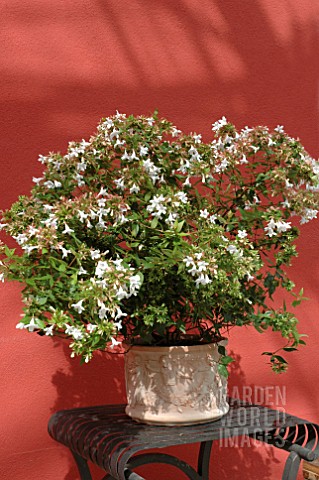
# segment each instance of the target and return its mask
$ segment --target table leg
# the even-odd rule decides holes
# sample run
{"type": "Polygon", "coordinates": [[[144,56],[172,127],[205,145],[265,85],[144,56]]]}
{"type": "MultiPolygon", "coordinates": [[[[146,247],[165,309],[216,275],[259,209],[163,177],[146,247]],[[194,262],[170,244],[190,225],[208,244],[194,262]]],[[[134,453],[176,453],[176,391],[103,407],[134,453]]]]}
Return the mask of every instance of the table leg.
{"type": "Polygon", "coordinates": [[[282,478],[282,480],[296,480],[297,478],[298,472],[300,465],[301,459],[299,455],[295,452],[291,452],[289,455],[287,460],[285,466],[282,478]]]}
{"type": "Polygon", "coordinates": [[[202,480],[208,480],[209,478],[209,468],[211,451],[213,443],[213,441],[206,441],[208,442],[203,442],[200,444],[200,448],[198,458],[198,467],[197,471],[200,476],[202,480]]]}
{"type": "Polygon", "coordinates": [[[78,468],[80,475],[81,480],[92,480],[92,478],[87,462],[84,458],[72,451],[71,450],[72,453],[78,468]]]}

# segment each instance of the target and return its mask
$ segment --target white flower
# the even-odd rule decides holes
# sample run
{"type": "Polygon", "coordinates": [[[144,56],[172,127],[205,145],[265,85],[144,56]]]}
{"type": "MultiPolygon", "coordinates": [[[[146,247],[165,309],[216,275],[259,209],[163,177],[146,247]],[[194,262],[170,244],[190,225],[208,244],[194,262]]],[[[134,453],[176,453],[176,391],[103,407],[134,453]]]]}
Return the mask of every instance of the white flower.
{"type": "Polygon", "coordinates": [[[197,134],[193,134],[193,138],[196,144],[202,143],[201,142],[202,136],[201,134],[195,135],[197,134]]]}
{"type": "Polygon", "coordinates": [[[130,189],[130,193],[138,193],[140,191],[140,187],[134,183],[130,189]]]}
{"type": "Polygon", "coordinates": [[[203,209],[205,210],[200,210],[200,217],[206,219],[209,217],[209,211],[208,213],[207,209],[203,209]]]}
{"type": "Polygon", "coordinates": [[[184,258],[183,261],[184,263],[185,261],[186,267],[193,266],[194,264],[194,259],[192,257],[188,256],[184,258]]]}
{"type": "Polygon", "coordinates": [[[100,192],[99,191],[98,196],[103,196],[107,195],[107,190],[103,187],[101,187],[100,192]]]}
{"type": "Polygon", "coordinates": [[[96,324],[92,324],[90,323],[86,325],[86,328],[89,333],[91,333],[95,331],[98,327],[96,324]]]}
{"type": "Polygon", "coordinates": [[[272,218],[268,223],[266,227],[264,229],[266,233],[269,237],[276,235],[275,228],[276,228],[276,224],[274,220],[272,218]]]}
{"type": "Polygon", "coordinates": [[[46,336],[53,336],[53,333],[54,325],[53,325],[46,327],[42,330],[44,331],[46,336]]]}
{"type": "Polygon", "coordinates": [[[241,163],[239,164],[247,164],[249,163],[247,159],[245,154],[243,154],[243,156],[239,162],[241,163]]]}
{"type": "Polygon", "coordinates": [[[25,252],[28,256],[33,250],[38,249],[38,246],[24,245],[23,247],[22,245],[22,248],[25,252]]]}
{"type": "Polygon", "coordinates": [[[104,276],[105,272],[109,270],[110,269],[109,265],[107,261],[99,261],[96,267],[95,274],[98,278],[100,278],[104,276]]]}
{"type": "Polygon", "coordinates": [[[64,324],[66,328],[65,327],[65,332],[67,335],[71,334],[72,331],[74,327],[67,324],[64,324]]]}
{"type": "Polygon", "coordinates": [[[237,236],[241,239],[245,239],[243,238],[247,237],[247,233],[246,230],[238,230],[238,234],[237,236]]]}
{"type": "Polygon", "coordinates": [[[212,282],[212,281],[208,276],[207,274],[201,274],[195,281],[197,287],[199,287],[199,285],[206,285],[212,282]]]}
{"type": "Polygon", "coordinates": [[[26,328],[26,326],[23,322],[19,322],[16,326],[17,329],[21,329],[21,330],[26,328]]]}
{"type": "Polygon", "coordinates": [[[140,155],[142,156],[146,156],[148,153],[148,147],[144,146],[141,146],[140,149],[140,155]]]}
{"type": "Polygon", "coordinates": [[[191,187],[191,185],[189,177],[187,177],[183,184],[184,187],[191,187]]]}
{"type": "Polygon", "coordinates": [[[121,330],[122,328],[122,322],[121,320],[117,322],[114,322],[114,326],[117,330],[121,330]]]}
{"type": "Polygon", "coordinates": [[[4,282],[4,273],[0,273],[0,281],[3,282],[4,282]]]}
{"type": "Polygon", "coordinates": [[[16,236],[13,236],[13,237],[17,242],[20,245],[22,245],[29,239],[27,235],[23,233],[24,234],[20,234],[16,236]]]}
{"type": "Polygon", "coordinates": [[[302,217],[300,221],[300,224],[308,223],[311,220],[315,218],[317,218],[318,210],[317,210],[306,208],[302,217]]]}
{"type": "Polygon", "coordinates": [[[130,296],[126,290],[125,291],[121,285],[120,287],[116,288],[115,286],[115,294],[117,298],[119,301],[123,299],[124,298],[128,298],[130,296]]]}
{"type": "Polygon", "coordinates": [[[122,265],[123,259],[117,258],[119,259],[113,260],[112,261],[115,266],[116,270],[120,271],[124,271],[127,269],[122,265]]]}
{"type": "Polygon", "coordinates": [[[98,315],[101,320],[103,320],[106,316],[108,310],[103,301],[98,300],[98,306],[100,307],[98,315]]]}
{"type": "Polygon", "coordinates": [[[73,327],[72,334],[73,338],[76,340],[81,340],[85,337],[84,336],[81,330],[75,327],[73,327]]]}
{"type": "Polygon", "coordinates": [[[279,133],[284,133],[284,127],[281,125],[277,125],[277,126],[274,130],[279,133]]]}
{"type": "Polygon", "coordinates": [[[42,223],[47,227],[51,227],[52,228],[57,229],[58,225],[58,220],[55,214],[51,213],[48,219],[41,222],[42,223]]]}
{"type": "Polygon", "coordinates": [[[32,332],[36,329],[39,329],[39,327],[35,321],[34,317],[32,317],[29,324],[25,325],[25,329],[26,328],[30,331],[28,332],[32,332]]]}
{"type": "Polygon", "coordinates": [[[133,150],[130,156],[129,155],[129,159],[132,161],[133,160],[138,160],[138,158],[134,149],[133,150]]]}
{"type": "Polygon", "coordinates": [[[212,124],[212,130],[216,132],[219,132],[220,129],[228,123],[224,115],[221,119],[212,124]]]}
{"type": "Polygon", "coordinates": [[[76,310],[80,315],[85,309],[86,308],[82,306],[84,299],[82,299],[76,303],[70,305],[75,309],[73,310],[76,310]]]}
{"type": "Polygon", "coordinates": [[[122,177],[118,179],[115,179],[114,182],[116,184],[117,188],[123,190],[125,189],[124,178],[122,177]]]}
{"type": "Polygon", "coordinates": [[[143,166],[150,177],[153,183],[155,184],[156,180],[160,179],[159,174],[161,171],[162,170],[158,167],[156,167],[154,163],[148,158],[149,159],[143,160],[143,166]]]}
{"type": "Polygon", "coordinates": [[[38,161],[43,164],[45,164],[47,162],[48,158],[42,155],[39,155],[38,161]]]}
{"type": "Polygon", "coordinates": [[[130,285],[130,293],[131,295],[135,295],[137,294],[137,290],[140,288],[142,281],[141,283],[141,279],[139,275],[134,275],[129,278],[130,285]]]}
{"type": "Polygon", "coordinates": [[[228,245],[227,248],[227,252],[228,250],[231,254],[235,254],[238,253],[238,250],[236,246],[232,245],[228,245]]]}
{"type": "Polygon", "coordinates": [[[54,206],[48,204],[44,204],[43,207],[46,212],[48,212],[54,209],[54,206]]]}
{"type": "Polygon", "coordinates": [[[208,267],[209,263],[202,260],[197,263],[197,271],[199,272],[206,271],[207,269],[207,265],[208,267]]]}
{"type": "Polygon", "coordinates": [[[83,181],[83,176],[81,176],[81,175],[77,173],[74,175],[74,179],[77,183],[78,187],[84,186],[85,184],[84,179],[83,181]]]}
{"type": "Polygon", "coordinates": [[[209,217],[209,222],[213,224],[215,224],[215,223],[217,219],[217,215],[214,214],[209,217]]]}
{"type": "Polygon", "coordinates": [[[95,260],[95,259],[99,259],[101,257],[100,252],[100,250],[98,249],[96,250],[91,250],[90,254],[92,259],[95,260]]]}
{"type": "Polygon", "coordinates": [[[112,341],[110,348],[115,348],[113,347],[117,346],[121,344],[121,342],[116,340],[114,337],[111,337],[111,343],[112,341]]]}
{"type": "Polygon", "coordinates": [[[69,253],[72,253],[71,250],[65,249],[64,247],[60,246],[60,250],[62,251],[62,258],[63,258],[67,257],[69,253]]]}
{"type": "Polygon", "coordinates": [[[127,316],[127,313],[123,312],[119,306],[118,306],[116,310],[117,312],[115,317],[115,321],[116,320],[121,317],[123,316],[127,316]]]}
{"type": "Polygon", "coordinates": [[[289,229],[291,228],[291,222],[279,221],[275,222],[277,230],[280,233],[285,232],[289,229]]]}
{"type": "Polygon", "coordinates": [[[28,234],[29,232],[30,237],[38,233],[38,229],[33,227],[33,226],[30,225],[28,229],[28,234]]]}
{"type": "Polygon", "coordinates": [[[65,222],[64,224],[65,228],[64,229],[62,232],[63,234],[74,233],[74,230],[69,227],[65,222]]]}
{"type": "Polygon", "coordinates": [[[128,155],[126,148],[125,151],[123,155],[122,154],[121,159],[125,161],[125,160],[129,160],[130,158],[129,153],[128,155]]]}
{"type": "Polygon", "coordinates": [[[255,277],[253,276],[249,273],[247,273],[246,276],[247,276],[247,280],[250,281],[254,280],[255,277]]]}
{"type": "Polygon", "coordinates": [[[32,180],[34,183],[38,184],[45,178],[43,177],[33,177],[32,180]]]}
{"type": "Polygon", "coordinates": [[[108,117],[105,121],[104,124],[108,130],[109,129],[114,125],[114,124],[112,119],[108,117]]]}
{"type": "Polygon", "coordinates": [[[178,220],[178,214],[174,212],[170,212],[168,216],[165,220],[166,223],[172,226],[175,222],[177,218],[178,220]]]}
{"type": "Polygon", "coordinates": [[[165,197],[161,194],[162,195],[155,195],[150,201],[148,206],[147,206],[146,210],[152,213],[157,210],[159,210],[163,213],[163,209],[167,209],[161,204],[165,201],[165,197]]]}
{"type": "Polygon", "coordinates": [[[183,203],[186,204],[188,202],[188,198],[186,194],[186,193],[179,191],[181,192],[176,193],[175,196],[176,197],[183,203]]]}
{"type": "Polygon", "coordinates": [[[70,325],[66,324],[65,325],[65,334],[67,335],[71,335],[76,340],[80,340],[84,338],[83,332],[80,329],[70,325]]]}
{"type": "Polygon", "coordinates": [[[76,167],[78,171],[83,172],[81,171],[85,171],[87,167],[86,163],[82,162],[79,162],[76,167]]]}
{"type": "Polygon", "coordinates": [[[227,167],[229,164],[229,163],[227,159],[223,159],[220,165],[221,172],[222,171],[224,171],[227,167]]]}
{"type": "Polygon", "coordinates": [[[2,223],[0,223],[0,230],[4,229],[8,224],[2,223]]]}
{"type": "Polygon", "coordinates": [[[176,137],[180,135],[182,133],[180,129],[179,131],[176,127],[172,127],[171,133],[172,137],[176,137]]]}
{"type": "Polygon", "coordinates": [[[118,130],[115,129],[117,128],[114,128],[109,137],[111,141],[115,138],[117,139],[119,136],[120,131],[118,130]]]}
{"type": "Polygon", "coordinates": [[[97,213],[93,210],[91,208],[90,213],[91,220],[92,219],[94,220],[97,216],[98,218],[98,213],[97,213]]]}
{"type": "Polygon", "coordinates": [[[48,188],[50,189],[59,188],[62,186],[61,182],[60,182],[56,180],[53,181],[49,180],[45,182],[44,181],[44,185],[48,188]]]}

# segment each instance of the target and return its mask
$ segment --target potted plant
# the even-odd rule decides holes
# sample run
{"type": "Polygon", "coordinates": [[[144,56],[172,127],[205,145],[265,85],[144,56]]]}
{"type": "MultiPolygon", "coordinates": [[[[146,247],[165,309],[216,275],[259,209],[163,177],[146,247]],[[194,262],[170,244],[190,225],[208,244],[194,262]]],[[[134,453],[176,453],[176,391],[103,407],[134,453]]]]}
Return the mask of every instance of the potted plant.
{"type": "MultiPolygon", "coordinates": [[[[43,176],[33,179],[35,184],[30,196],[22,196],[9,210],[2,212],[2,228],[19,243],[16,251],[1,243],[0,279],[18,280],[23,283],[24,314],[17,328],[49,336],[58,336],[71,339],[71,356],[78,355],[87,363],[95,351],[117,347],[123,340],[128,344],[127,369],[128,413],[139,421],[160,422],[159,410],[168,423],[207,421],[227,413],[226,388],[227,366],[232,360],[225,351],[225,338],[232,327],[252,326],[261,333],[268,329],[280,332],[284,338],[283,351],[292,351],[305,342],[297,328],[297,319],[285,306],[274,308],[273,296],[278,287],[292,293],[294,306],[300,302],[303,293],[294,294],[294,284],[287,276],[286,267],[296,253],[294,242],[298,235],[297,218],[301,224],[317,217],[319,166],[298,141],[289,137],[280,126],[271,131],[266,127],[245,128],[238,132],[224,117],[213,125],[214,139],[206,143],[199,134],[185,134],[155,112],[153,117],[116,115],[102,120],[90,140],[70,143],[66,154],[54,153],[38,158],[44,166],[43,176]],[[173,419],[166,400],[171,400],[177,418],[173,419]],[[198,411],[194,418],[188,415],[196,406],[198,411]],[[133,398],[133,386],[137,396],[133,398]]],[[[273,371],[280,372],[286,370],[287,362],[278,352],[267,352],[273,371]]]]}

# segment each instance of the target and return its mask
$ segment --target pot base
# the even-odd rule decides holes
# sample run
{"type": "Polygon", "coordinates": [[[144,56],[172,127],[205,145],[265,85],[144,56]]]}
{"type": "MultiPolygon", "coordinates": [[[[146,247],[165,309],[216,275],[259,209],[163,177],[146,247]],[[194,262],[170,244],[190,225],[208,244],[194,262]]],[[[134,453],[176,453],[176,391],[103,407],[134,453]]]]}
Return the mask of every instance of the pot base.
{"type": "Polygon", "coordinates": [[[188,421],[181,413],[183,419],[178,419],[172,415],[171,418],[164,414],[159,413],[155,415],[151,416],[146,413],[142,409],[140,412],[135,409],[131,409],[128,405],[125,410],[125,413],[138,423],[156,426],[188,426],[201,424],[210,423],[217,421],[227,414],[229,410],[229,406],[227,403],[227,406],[224,411],[224,412],[211,417],[203,418],[196,418],[192,414],[192,419],[188,421]]]}

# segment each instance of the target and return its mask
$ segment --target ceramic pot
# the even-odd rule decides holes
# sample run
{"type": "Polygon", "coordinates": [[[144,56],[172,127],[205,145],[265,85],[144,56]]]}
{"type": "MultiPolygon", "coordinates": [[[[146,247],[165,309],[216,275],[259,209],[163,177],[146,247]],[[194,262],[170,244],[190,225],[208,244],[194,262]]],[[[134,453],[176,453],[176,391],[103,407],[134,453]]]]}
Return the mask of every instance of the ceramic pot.
{"type": "MultiPolygon", "coordinates": [[[[226,399],[227,389],[227,380],[218,374],[218,363],[220,356],[218,352],[218,344],[206,344],[204,345],[163,347],[143,346],[133,346],[129,348],[125,356],[125,366],[126,388],[128,404],[126,408],[127,415],[140,422],[149,424],[180,425],[189,425],[210,422],[218,419],[228,412],[229,406],[226,399]]],[[[225,340],[219,343],[225,345],[225,340]]]]}

